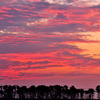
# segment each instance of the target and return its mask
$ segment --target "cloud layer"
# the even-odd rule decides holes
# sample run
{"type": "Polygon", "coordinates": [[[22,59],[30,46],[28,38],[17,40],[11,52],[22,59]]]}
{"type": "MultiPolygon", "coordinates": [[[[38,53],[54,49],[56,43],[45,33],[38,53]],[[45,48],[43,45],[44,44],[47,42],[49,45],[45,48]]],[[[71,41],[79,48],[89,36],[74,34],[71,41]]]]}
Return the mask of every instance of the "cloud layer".
{"type": "MultiPolygon", "coordinates": [[[[58,80],[57,78],[65,80],[66,77],[69,80],[72,75],[75,79],[79,78],[88,76],[99,77],[100,67],[99,69],[100,63],[100,56],[99,47],[97,47],[100,42],[99,38],[100,24],[100,8],[99,1],[97,0],[60,0],[6,0],[0,0],[0,8],[1,6],[0,13],[0,71],[1,69],[0,78],[1,84],[7,84],[8,80],[13,85],[15,81],[24,80],[20,84],[26,80],[30,80],[31,84],[33,79],[41,80],[45,80],[49,77],[51,82],[47,81],[48,83],[52,83],[54,78],[58,80]],[[93,45],[93,47],[90,46],[93,45]]],[[[67,82],[63,82],[64,85],[67,82]]]]}

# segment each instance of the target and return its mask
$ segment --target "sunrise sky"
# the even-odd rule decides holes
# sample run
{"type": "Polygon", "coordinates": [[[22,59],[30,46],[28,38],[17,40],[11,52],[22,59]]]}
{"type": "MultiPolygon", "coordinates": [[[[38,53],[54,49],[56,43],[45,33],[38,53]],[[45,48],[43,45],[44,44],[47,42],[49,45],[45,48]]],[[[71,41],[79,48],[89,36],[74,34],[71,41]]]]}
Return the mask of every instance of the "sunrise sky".
{"type": "Polygon", "coordinates": [[[96,87],[100,82],[100,0],[0,0],[0,85],[10,84],[13,85],[15,84],[20,85],[25,85],[29,86],[34,84],[35,85],[53,85],[57,84],[62,85],[67,85],[69,86],[74,85],[78,88],[82,87],[83,88],[96,87]]]}

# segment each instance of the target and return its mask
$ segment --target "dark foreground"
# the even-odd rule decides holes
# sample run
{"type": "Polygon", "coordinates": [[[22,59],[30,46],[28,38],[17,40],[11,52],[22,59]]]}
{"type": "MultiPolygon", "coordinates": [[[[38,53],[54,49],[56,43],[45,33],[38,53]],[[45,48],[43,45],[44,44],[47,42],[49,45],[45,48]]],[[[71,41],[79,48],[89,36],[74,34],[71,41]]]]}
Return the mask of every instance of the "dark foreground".
{"type": "MultiPolygon", "coordinates": [[[[0,99],[1,100],[74,100],[74,99],[0,99]]],[[[92,99],[93,100],[100,100],[98,99],[92,99]]],[[[85,99],[88,100],[89,100],[91,99],[85,99]]],[[[78,100],[76,98],[75,100],[78,100]]],[[[84,99],[82,99],[84,100],[86,100],[84,99]]]]}
{"type": "Polygon", "coordinates": [[[100,99],[100,85],[97,86],[96,89],[90,88],[87,90],[81,89],[83,88],[79,89],[75,88],[75,86],[72,86],[68,88],[68,86],[66,85],[62,86],[58,85],[50,86],[41,85],[36,87],[36,86],[33,85],[29,87],[24,86],[12,85],[14,86],[8,85],[4,85],[6,86],[0,86],[0,100],[49,100],[47,99],[55,100],[59,100],[63,99],[61,100],[76,99],[89,99],[89,100],[93,99],[97,98],[95,99],[100,99]],[[95,92],[97,95],[98,96],[94,98],[95,92]]]}

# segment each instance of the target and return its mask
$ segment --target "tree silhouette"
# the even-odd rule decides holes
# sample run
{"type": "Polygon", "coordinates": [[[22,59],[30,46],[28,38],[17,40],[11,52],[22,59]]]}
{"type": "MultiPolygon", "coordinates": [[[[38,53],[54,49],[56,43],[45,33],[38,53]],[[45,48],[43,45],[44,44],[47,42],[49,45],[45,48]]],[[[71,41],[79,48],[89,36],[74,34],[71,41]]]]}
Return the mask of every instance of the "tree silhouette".
{"type": "Polygon", "coordinates": [[[3,86],[3,88],[4,98],[8,98],[8,93],[7,89],[8,91],[8,86],[7,85],[3,86]]]}
{"type": "Polygon", "coordinates": [[[62,87],[60,85],[56,85],[54,86],[55,96],[53,96],[57,99],[61,99],[61,97],[62,87]]]}
{"type": "Polygon", "coordinates": [[[94,93],[95,92],[94,89],[91,88],[87,91],[89,91],[89,99],[93,99],[94,93]]]}
{"type": "Polygon", "coordinates": [[[100,99],[100,86],[99,84],[96,88],[96,90],[98,94],[98,99],[100,99]]]}
{"type": "Polygon", "coordinates": [[[33,85],[29,87],[28,90],[30,95],[29,96],[30,99],[35,99],[36,97],[36,87],[33,85]]]}
{"type": "Polygon", "coordinates": [[[80,100],[87,99],[94,99],[94,93],[97,92],[98,93],[98,97],[96,98],[100,99],[100,86],[99,84],[96,88],[96,91],[92,88],[90,88],[87,90],[81,89],[83,88],[79,89],[75,88],[75,86],[71,86],[69,89],[67,85],[62,86],[58,85],[51,85],[53,86],[49,85],[51,86],[40,85],[36,87],[33,85],[28,88],[26,86],[22,86],[14,85],[13,86],[9,85],[3,85],[5,86],[0,86],[0,99],[2,100],[6,99],[6,100],[10,99],[8,100],[25,100],[23,99],[29,100],[33,100],[38,99],[36,100],[49,99],[72,99],[70,100],[78,99],[82,99],[80,100]]]}
{"type": "Polygon", "coordinates": [[[18,85],[17,90],[18,88],[17,92],[19,96],[20,99],[25,99],[26,95],[25,97],[25,94],[27,90],[26,86],[23,86],[19,87],[18,85]]]}
{"type": "Polygon", "coordinates": [[[84,89],[79,89],[79,91],[80,99],[84,99],[84,89]]]}
{"type": "Polygon", "coordinates": [[[69,91],[68,86],[66,85],[64,85],[62,89],[62,99],[69,99],[70,94],[69,91]]]}
{"type": "Polygon", "coordinates": [[[13,90],[13,98],[18,98],[18,94],[17,96],[18,92],[17,94],[18,90],[18,87],[20,86],[16,85],[14,85],[12,86],[13,90]]]}
{"type": "Polygon", "coordinates": [[[3,86],[0,86],[0,98],[2,98],[4,94],[3,90],[3,86]]]}
{"type": "Polygon", "coordinates": [[[73,85],[72,87],[71,85],[70,90],[71,99],[75,99],[76,95],[77,92],[75,91],[77,91],[75,87],[73,85]]]}
{"type": "Polygon", "coordinates": [[[37,87],[37,92],[36,90],[37,94],[38,99],[44,99],[48,97],[48,87],[44,85],[41,85],[37,87]]]}

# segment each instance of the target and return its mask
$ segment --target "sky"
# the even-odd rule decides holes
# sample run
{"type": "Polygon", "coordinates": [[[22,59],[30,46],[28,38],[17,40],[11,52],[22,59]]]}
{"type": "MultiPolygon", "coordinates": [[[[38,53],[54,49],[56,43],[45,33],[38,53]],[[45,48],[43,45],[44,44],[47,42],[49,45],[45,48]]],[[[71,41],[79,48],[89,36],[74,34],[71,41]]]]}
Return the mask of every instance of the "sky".
{"type": "Polygon", "coordinates": [[[0,0],[0,85],[10,84],[13,85],[15,84],[20,85],[28,85],[26,86],[35,85],[56,85],[54,84],[62,85],[66,85],[70,86],[73,85],[79,88],[91,88],[91,87],[95,88],[100,82],[100,0],[0,0]]]}

